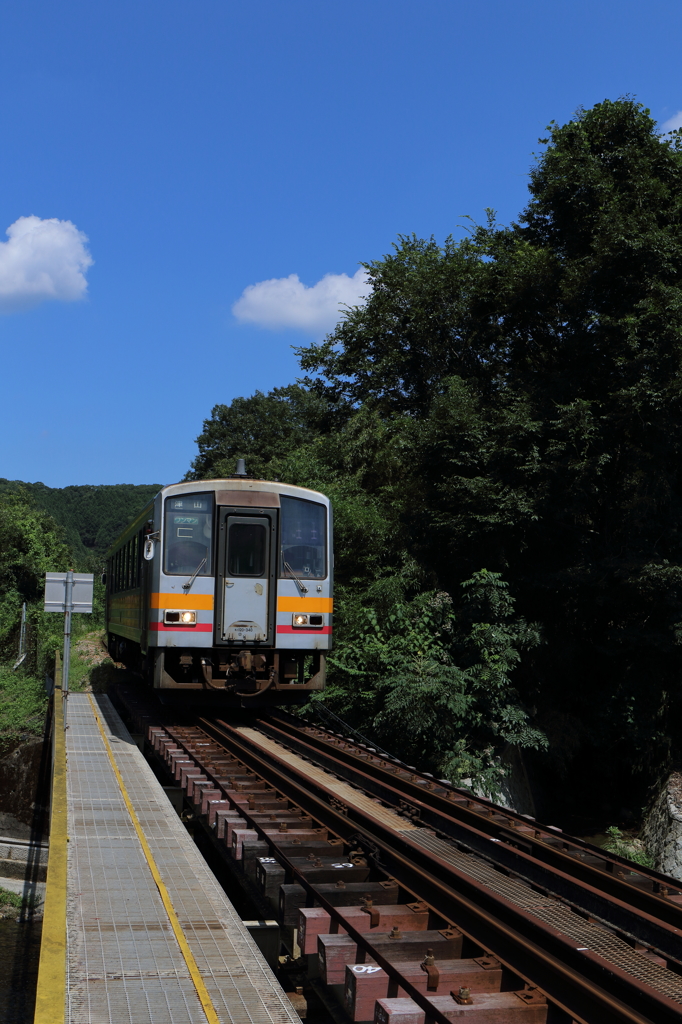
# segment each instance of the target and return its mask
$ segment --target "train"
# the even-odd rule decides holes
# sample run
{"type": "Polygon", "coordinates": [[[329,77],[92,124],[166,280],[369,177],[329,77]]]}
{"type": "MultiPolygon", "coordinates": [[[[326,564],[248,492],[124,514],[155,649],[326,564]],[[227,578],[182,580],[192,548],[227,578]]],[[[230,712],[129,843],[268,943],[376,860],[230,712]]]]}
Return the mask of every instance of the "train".
{"type": "Polygon", "coordinates": [[[105,574],[107,643],[110,656],[153,686],[163,700],[179,694],[215,694],[228,706],[251,708],[267,705],[301,703],[325,686],[327,652],[331,649],[333,633],[333,526],[331,501],[324,495],[308,488],[248,477],[243,460],[239,460],[236,475],[219,479],[177,483],[164,487],[124,530],[107,553],[105,574]]]}

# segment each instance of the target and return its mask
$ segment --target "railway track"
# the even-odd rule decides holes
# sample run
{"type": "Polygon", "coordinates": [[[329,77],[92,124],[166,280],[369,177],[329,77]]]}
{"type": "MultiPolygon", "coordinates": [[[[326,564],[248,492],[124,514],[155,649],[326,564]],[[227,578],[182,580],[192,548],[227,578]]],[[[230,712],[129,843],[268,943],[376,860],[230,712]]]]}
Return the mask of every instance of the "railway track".
{"type": "Polygon", "coordinates": [[[351,1020],[393,1024],[420,1024],[466,1018],[477,1024],[491,1021],[661,1024],[682,1019],[682,889],[671,880],[456,789],[353,741],[277,711],[246,725],[206,716],[182,723],[139,696],[139,691],[123,687],[119,697],[152,748],[160,770],[171,772],[200,821],[266,907],[277,913],[293,959],[312,968],[337,994],[351,1020]]]}

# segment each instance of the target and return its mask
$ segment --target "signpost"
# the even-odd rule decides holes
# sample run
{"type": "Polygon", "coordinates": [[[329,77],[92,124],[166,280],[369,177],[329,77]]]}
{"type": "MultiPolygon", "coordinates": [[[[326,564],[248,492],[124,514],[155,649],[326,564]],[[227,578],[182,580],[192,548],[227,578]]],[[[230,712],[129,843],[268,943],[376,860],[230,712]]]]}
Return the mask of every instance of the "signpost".
{"type": "MultiPolygon", "coordinates": [[[[46,573],[44,612],[60,612],[64,614],[64,639],[62,681],[62,697],[67,698],[69,685],[71,618],[73,612],[92,613],[93,587],[93,575],[69,571],[65,573],[46,573]]],[[[66,729],[66,707],[64,707],[64,721],[66,729]]]]}

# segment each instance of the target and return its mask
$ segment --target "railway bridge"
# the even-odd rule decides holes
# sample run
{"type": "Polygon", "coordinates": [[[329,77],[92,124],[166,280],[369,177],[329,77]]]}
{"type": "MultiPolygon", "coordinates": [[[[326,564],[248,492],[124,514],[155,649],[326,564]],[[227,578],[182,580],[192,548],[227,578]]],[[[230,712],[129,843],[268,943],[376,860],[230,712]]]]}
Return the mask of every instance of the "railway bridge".
{"type": "Polygon", "coordinates": [[[289,1024],[307,1015],[313,1024],[446,1024],[452,1020],[476,1024],[663,1024],[682,1021],[682,884],[437,780],[377,750],[277,709],[257,716],[191,714],[158,704],[150,692],[124,683],[108,695],[71,694],[65,730],[61,687],[55,687],[50,850],[35,1024],[289,1024]]]}

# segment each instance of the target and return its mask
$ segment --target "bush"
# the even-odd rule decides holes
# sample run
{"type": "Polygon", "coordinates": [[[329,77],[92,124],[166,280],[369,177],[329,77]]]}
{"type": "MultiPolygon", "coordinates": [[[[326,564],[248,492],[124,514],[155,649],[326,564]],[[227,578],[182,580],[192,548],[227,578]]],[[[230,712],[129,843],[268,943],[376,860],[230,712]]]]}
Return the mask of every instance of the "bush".
{"type": "Polygon", "coordinates": [[[48,700],[44,684],[38,679],[20,670],[14,672],[9,666],[0,666],[0,749],[6,748],[20,738],[41,736],[43,732],[48,700]]]}
{"type": "Polygon", "coordinates": [[[646,867],[653,867],[653,862],[647,853],[641,840],[635,837],[626,835],[616,826],[612,826],[607,829],[608,840],[603,845],[604,850],[646,867]]]}

